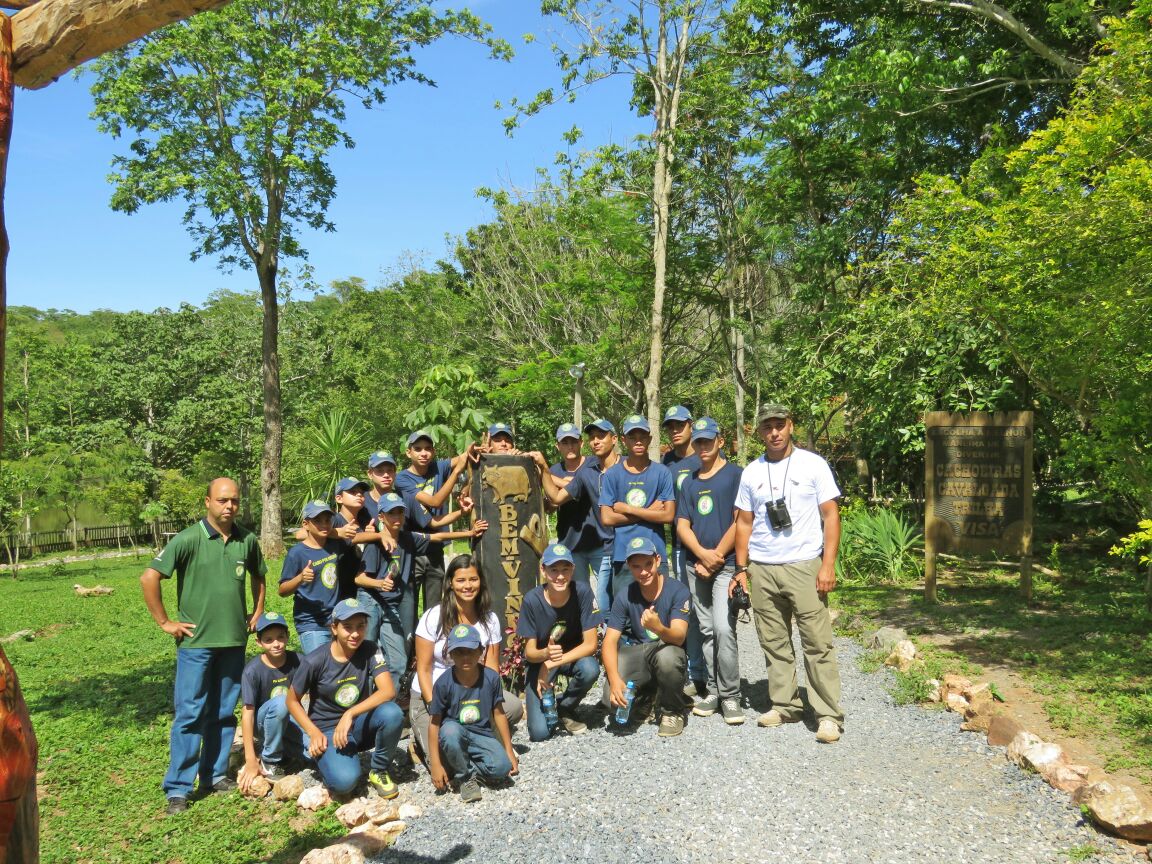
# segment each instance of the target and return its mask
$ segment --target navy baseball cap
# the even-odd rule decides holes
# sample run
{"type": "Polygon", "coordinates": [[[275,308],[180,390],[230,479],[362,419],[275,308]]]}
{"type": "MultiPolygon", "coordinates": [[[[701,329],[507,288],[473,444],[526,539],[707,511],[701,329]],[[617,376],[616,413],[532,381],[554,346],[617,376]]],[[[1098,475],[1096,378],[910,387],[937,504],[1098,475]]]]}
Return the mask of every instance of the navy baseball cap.
{"type": "Polygon", "coordinates": [[[488,426],[488,432],[489,438],[493,438],[498,434],[505,434],[514,439],[514,435],[511,428],[506,423],[494,423],[488,426]]]}
{"type": "Polygon", "coordinates": [[[351,598],[340,601],[333,610],[331,617],[333,621],[345,621],[358,615],[369,615],[367,607],[354,598],[351,598]]]}
{"type": "Polygon", "coordinates": [[[407,439],[407,444],[410,446],[421,438],[424,438],[434,445],[435,441],[431,433],[424,429],[419,429],[410,433],[407,439]]]}
{"type": "Polygon", "coordinates": [[[378,505],[378,512],[383,513],[390,512],[399,509],[403,509],[407,513],[408,507],[402,496],[395,493],[390,492],[381,496],[378,505]]]}
{"type": "Polygon", "coordinates": [[[603,418],[598,418],[585,425],[584,432],[593,429],[604,432],[615,434],[616,430],[614,425],[608,420],[603,418]]]}
{"type": "Polygon", "coordinates": [[[672,421],[679,422],[690,421],[694,418],[687,408],[681,405],[677,405],[668,409],[663,416],[662,425],[672,421]]]}
{"type": "Polygon", "coordinates": [[[461,623],[452,629],[446,640],[446,651],[450,653],[459,648],[468,648],[477,649],[481,647],[481,641],[477,630],[469,625],[461,623]]]}
{"type": "Polygon", "coordinates": [[[258,619],[255,631],[258,637],[266,628],[273,626],[279,626],[288,629],[288,623],[284,616],[276,612],[264,612],[258,619]]]}
{"type": "Polygon", "coordinates": [[[651,431],[647,418],[637,414],[633,414],[625,418],[622,425],[623,434],[627,435],[630,432],[638,429],[647,432],[651,431]]]}
{"type": "Polygon", "coordinates": [[[354,477],[346,477],[339,481],[335,488],[335,494],[338,495],[357,488],[361,488],[366,491],[370,488],[369,484],[354,477]]]}
{"type": "Polygon", "coordinates": [[[332,513],[335,511],[324,501],[317,499],[308,502],[303,506],[302,515],[302,519],[313,519],[325,512],[332,513]]]}
{"type": "Polygon", "coordinates": [[[716,421],[710,417],[703,417],[693,423],[691,438],[692,442],[698,439],[714,439],[720,436],[720,430],[716,421]]]}
{"type": "Polygon", "coordinates": [[[658,550],[652,540],[647,537],[635,537],[627,544],[627,558],[637,555],[646,555],[653,556],[658,554],[658,550]]]}
{"type": "Polygon", "coordinates": [[[569,563],[575,563],[571,552],[567,546],[561,543],[557,543],[551,545],[546,548],[541,557],[541,563],[545,566],[549,566],[559,561],[565,561],[569,563]]]}
{"type": "Polygon", "coordinates": [[[376,451],[369,456],[368,463],[368,468],[371,469],[375,468],[382,464],[390,464],[394,466],[398,465],[396,458],[389,451],[376,451]]]}
{"type": "Polygon", "coordinates": [[[556,431],[555,436],[558,442],[568,438],[574,438],[579,439],[581,436],[581,430],[573,423],[564,423],[559,426],[556,431]]]}

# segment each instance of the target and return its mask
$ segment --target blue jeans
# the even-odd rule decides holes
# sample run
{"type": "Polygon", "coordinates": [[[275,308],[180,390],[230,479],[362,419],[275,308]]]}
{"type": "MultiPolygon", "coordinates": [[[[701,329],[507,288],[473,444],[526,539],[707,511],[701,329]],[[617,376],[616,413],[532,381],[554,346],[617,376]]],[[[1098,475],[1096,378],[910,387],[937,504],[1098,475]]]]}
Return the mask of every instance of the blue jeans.
{"type": "Polygon", "coordinates": [[[613,595],[612,590],[613,575],[615,571],[611,554],[606,550],[602,557],[596,580],[596,598],[598,607],[606,619],[611,607],[613,595]]]}
{"type": "Polygon", "coordinates": [[[331,644],[333,637],[330,630],[324,630],[322,631],[298,631],[298,635],[301,645],[303,654],[308,654],[320,646],[331,644]]]}
{"type": "Polygon", "coordinates": [[[416,594],[414,585],[408,585],[398,599],[381,603],[370,593],[362,589],[358,590],[357,599],[368,610],[369,618],[367,640],[375,642],[384,651],[387,664],[394,686],[399,687],[400,678],[408,668],[408,641],[415,627],[416,594]]]}
{"type": "Polygon", "coordinates": [[[455,782],[459,784],[475,776],[491,781],[505,779],[510,775],[512,766],[500,739],[494,735],[473,730],[453,719],[442,719],[439,735],[440,754],[447,771],[455,782]]]}
{"type": "Polygon", "coordinates": [[[388,770],[402,731],[403,713],[394,702],[385,702],[369,713],[359,715],[355,718],[345,748],[336,749],[332,739],[334,728],[323,730],[328,742],[328,747],[320,757],[317,766],[322,780],[332,793],[345,794],[353,789],[359,781],[361,774],[360,752],[373,747],[369,770],[382,773],[388,770]]]}
{"type": "MultiPolygon", "coordinates": [[[[685,647],[687,654],[687,668],[688,678],[694,682],[705,682],[708,678],[708,669],[706,664],[700,627],[697,619],[695,615],[690,617],[685,647]]],[[[694,572],[689,573],[689,565],[682,545],[677,544],[672,547],[673,576],[692,591],[696,577],[694,572]]]]}
{"type": "Polygon", "coordinates": [[[237,723],[234,709],[239,701],[245,650],[243,646],[222,648],[177,648],[174,696],[174,716],[170,734],[170,763],[162,786],[167,797],[188,797],[192,792],[194,780],[199,776],[200,790],[207,792],[213,785],[226,777],[230,751],[237,723]]]}
{"type": "Polygon", "coordinates": [[[599,546],[591,550],[577,551],[571,551],[575,567],[573,579],[591,586],[591,575],[599,575],[605,554],[603,547],[599,546]]]}
{"type": "Polygon", "coordinates": [[[284,760],[284,741],[289,743],[292,755],[297,756],[307,749],[308,738],[288,712],[285,695],[279,695],[266,700],[257,710],[255,720],[256,734],[262,742],[261,760],[269,763],[278,764],[284,760]]]}
{"type": "Polygon", "coordinates": [[[708,668],[707,681],[710,693],[718,694],[722,698],[740,698],[740,674],[735,619],[729,612],[728,589],[734,575],[734,567],[727,566],[707,580],[694,576],[692,583],[693,598],[692,621],[698,627],[708,668]]]}
{"type": "MultiPolygon", "coordinates": [[[[557,675],[567,676],[568,684],[565,692],[557,697],[557,709],[566,712],[573,711],[595,684],[599,676],[600,666],[595,657],[585,657],[558,668],[551,673],[550,680],[554,680],[557,675]]],[[[527,718],[527,724],[530,740],[534,742],[546,740],[551,734],[544,716],[537,690],[537,680],[543,669],[542,664],[534,664],[529,667],[527,675],[524,695],[527,718]]]]}

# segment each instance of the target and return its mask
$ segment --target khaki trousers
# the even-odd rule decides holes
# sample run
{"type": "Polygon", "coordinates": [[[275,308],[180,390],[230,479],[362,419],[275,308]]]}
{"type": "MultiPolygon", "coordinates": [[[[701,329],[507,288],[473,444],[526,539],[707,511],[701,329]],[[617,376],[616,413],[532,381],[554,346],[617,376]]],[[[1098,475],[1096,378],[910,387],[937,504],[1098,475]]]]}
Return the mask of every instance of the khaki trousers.
{"type": "Polygon", "coordinates": [[[798,719],[803,710],[796,675],[796,661],[792,639],[793,618],[799,630],[804,654],[808,701],[817,720],[831,719],[843,727],[843,715],[840,709],[840,681],[831,621],[826,604],[819,596],[815,584],[822,560],[815,559],[791,564],[769,564],[749,562],[749,586],[757,633],[766,660],[769,698],[772,706],[786,719],[798,719]]]}

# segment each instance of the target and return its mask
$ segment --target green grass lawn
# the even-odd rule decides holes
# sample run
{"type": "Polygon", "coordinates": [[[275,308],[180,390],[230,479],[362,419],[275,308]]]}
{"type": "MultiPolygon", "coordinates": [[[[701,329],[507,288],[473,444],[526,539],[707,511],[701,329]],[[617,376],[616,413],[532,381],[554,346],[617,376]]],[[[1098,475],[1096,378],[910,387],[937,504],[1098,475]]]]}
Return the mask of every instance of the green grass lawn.
{"type": "MultiPolygon", "coordinates": [[[[40,747],[41,843],[44,864],[80,862],[206,862],[297,861],[307,850],[343,833],[330,808],[317,815],[302,813],[292,804],[247,801],[234,794],[212,796],[197,802],[182,816],[167,818],[160,784],[166,768],[174,667],[174,641],[154,625],[143,604],[137,580],[147,558],[95,562],[24,570],[18,580],[0,576],[0,637],[28,628],[38,632],[35,641],[9,643],[4,649],[16,669],[31,712],[40,747]],[[72,590],[73,583],[110,585],[116,592],[109,596],[80,598],[72,590]]],[[[268,607],[290,615],[290,602],[276,597],[274,587],[269,593],[268,607]]],[[[171,610],[175,604],[175,584],[164,583],[165,597],[171,610]]],[[[269,587],[274,586],[279,567],[278,561],[269,575],[269,587]]]]}
{"type": "Polygon", "coordinates": [[[924,603],[921,587],[843,586],[834,594],[834,604],[844,611],[841,621],[850,622],[856,614],[876,622],[902,625],[911,634],[946,634],[947,650],[928,653],[935,666],[963,667],[963,661],[947,662],[956,655],[976,664],[1000,664],[1021,677],[1045,699],[1044,708],[1052,725],[1073,735],[1092,739],[1106,759],[1105,770],[1125,772],[1152,783],[1152,617],[1145,608],[1144,577],[1114,565],[1117,560],[1097,551],[1055,561],[1055,577],[1034,571],[1034,602],[1025,604],[1018,593],[1019,572],[973,566],[971,562],[941,562],[938,605],[924,603]]]}

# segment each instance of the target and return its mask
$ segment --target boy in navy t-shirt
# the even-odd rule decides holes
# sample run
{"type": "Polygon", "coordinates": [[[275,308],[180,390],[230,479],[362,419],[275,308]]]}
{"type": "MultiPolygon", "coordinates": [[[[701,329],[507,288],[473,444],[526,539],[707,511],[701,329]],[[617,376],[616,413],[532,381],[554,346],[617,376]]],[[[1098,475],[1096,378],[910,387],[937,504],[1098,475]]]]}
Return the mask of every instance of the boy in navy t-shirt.
{"type": "Polygon", "coordinates": [[[307,503],[303,510],[303,541],[289,549],[283,564],[278,590],[280,597],[293,596],[293,620],[305,654],[331,641],[330,620],[331,611],[339,601],[341,572],[347,565],[346,557],[353,554],[352,548],[345,541],[329,536],[334,512],[324,501],[315,500],[307,503]]]}
{"type": "Polygon", "coordinates": [[[569,680],[564,695],[555,694],[560,723],[571,734],[583,734],[588,728],[576,715],[576,709],[599,677],[599,664],[594,656],[597,648],[597,629],[602,617],[591,588],[585,583],[574,580],[575,565],[572,553],[564,544],[556,543],[546,548],[541,558],[541,571],[546,584],[533,588],[524,598],[517,625],[517,634],[525,639],[524,656],[528,663],[525,690],[525,701],[529,736],[532,741],[546,740],[553,731],[543,713],[541,700],[557,675],[563,675],[569,680]]]}
{"type": "Polygon", "coordinates": [[[458,624],[448,635],[445,648],[454,665],[436,680],[429,703],[429,768],[432,781],[438,790],[447,790],[450,780],[457,783],[462,801],[470,803],[481,799],[477,776],[487,782],[503,780],[518,772],[518,758],[512,746],[510,728],[503,709],[503,690],[498,674],[481,663],[481,641],[476,629],[466,624],[458,624]]]}
{"type": "Polygon", "coordinates": [[[245,761],[236,778],[242,792],[247,792],[257,777],[276,779],[283,776],[284,746],[286,739],[292,746],[292,752],[302,753],[302,732],[289,715],[286,698],[291,679],[300,662],[298,653],[287,649],[288,629],[286,618],[275,612],[265,612],[256,623],[256,640],[264,652],[249,661],[242,674],[242,708],[241,723],[245,761]],[[257,739],[263,744],[259,758],[256,751],[257,739]]]}
{"type": "MultiPolygon", "coordinates": [[[[630,541],[626,560],[634,581],[613,602],[602,647],[602,657],[606,678],[601,701],[611,710],[625,705],[626,682],[635,683],[637,697],[654,687],[660,715],[658,734],[663,738],[682,734],[687,709],[691,707],[691,700],[682,692],[687,661],[684,647],[691,610],[691,594],[683,584],[666,576],[661,567],[660,555],[654,543],[648,537],[636,537],[630,541]]],[[[634,704],[632,720],[642,720],[634,704]]]]}

